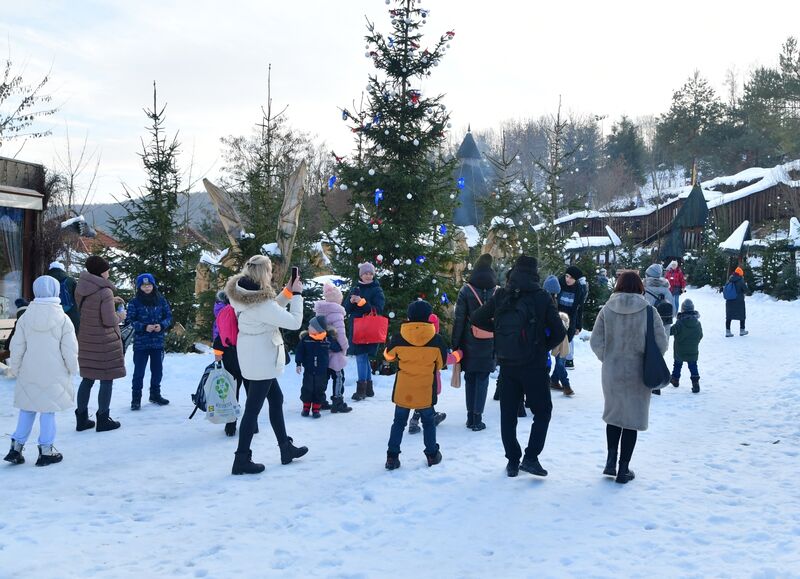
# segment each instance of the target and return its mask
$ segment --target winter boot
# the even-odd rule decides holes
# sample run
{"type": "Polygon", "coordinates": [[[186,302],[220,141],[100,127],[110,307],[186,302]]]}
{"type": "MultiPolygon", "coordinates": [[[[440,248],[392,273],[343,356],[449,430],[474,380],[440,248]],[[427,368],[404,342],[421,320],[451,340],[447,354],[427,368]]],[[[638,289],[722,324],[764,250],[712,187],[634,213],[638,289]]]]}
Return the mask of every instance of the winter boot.
{"type": "Polygon", "coordinates": [[[519,470],[538,476],[545,477],[548,473],[540,464],[537,457],[524,457],[520,465],[519,466],[519,470]]]}
{"type": "Polygon", "coordinates": [[[10,449],[8,453],[4,458],[4,460],[12,464],[23,464],[25,461],[24,457],[22,454],[23,448],[24,450],[24,445],[16,440],[12,439],[10,449]]]}
{"type": "Polygon", "coordinates": [[[387,457],[385,465],[385,470],[394,470],[401,467],[400,466],[399,453],[387,452],[387,457]]]}
{"type": "Polygon", "coordinates": [[[466,427],[469,429],[472,429],[474,425],[474,420],[475,414],[471,412],[468,412],[467,415],[466,427]]]}
{"type": "Polygon", "coordinates": [[[563,393],[564,395],[569,397],[574,396],[575,393],[571,388],[569,384],[564,384],[563,387],[563,393]]]}
{"type": "Polygon", "coordinates": [[[365,399],[367,395],[367,381],[357,381],[356,386],[356,392],[352,396],[352,400],[357,401],[361,401],[365,399]]]}
{"type": "Polygon", "coordinates": [[[343,397],[334,397],[333,402],[330,409],[331,413],[347,413],[352,411],[352,408],[350,407],[344,402],[343,397]]]}
{"type": "Polygon", "coordinates": [[[226,423],[224,428],[226,436],[231,437],[235,436],[236,435],[237,427],[237,423],[238,422],[234,421],[232,422],[226,423]]]}
{"type": "Polygon", "coordinates": [[[435,426],[437,426],[446,419],[447,415],[443,412],[435,412],[434,420],[435,424],[435,426]]]}
{"type": "Polygon", "coordinates": [[[327,398],[325,398],[321,404],[320,406],[320,410],[325,410],[329,411],[332,410],[332,403],[327,400],[327,398]]]}
{"type": "Polygon", "coordinates": [[[39,457],[34,465],[39,466],[45,466],[61,462],[63,455],[56,451],[52,445],[39,445],[39,457]]]}
{"type": "Polygon", "coordinates": [[[498,385],[496,383],[496,387],[493,396],[493,400],[498,401],[500,400],[500,389],[498,385]]]}
{"type": "Polygon", "coordinates": [[[628,468],[628,463],[624,463],[620,461],[615,482],[622,484],[625,484],[635,478],[634,472],[628,468]]]}
{"type": "Polygon", "coordinates": [[[740,329],[739,334],[741,336],[745,336],[749,334],[748,330],[742,329],[740,329]]]}
{"type": "Polygon", "coordinates": [[[615,477],[617,473],[616,466],[617,456],[616,452],[609,452],[607,459],[606,465],[603,471],[604,475],[615,477]]]}
{"type": "Polygon", "coordinates": [[[104,411],[97,410],[99,411],[96,414],[97,422],[96,431],[99,432],[109,431],[117,429],[121,426],[120,422],[114,420],[110,418],[108,410],[104,411]]]}
{"type": "Polygon", "coordinates": [[[76,431],[82,431],[94,428],[95,426],[95,422],[88,419],[88,410],[82,411],[75,409],[76,421],[76,431]]]}
{"type": "Polygon", "coordinates": [[[565,367],[566,368],[570,369],[574,369],[574,360],[566,359],[564,363],[565,367]]]}
{"type": "Polygon", "coordinates": [[[161,395],[160,388],[156,389],[151,387],[150,392],[149,401],[155,404],[160,406],[164,406],[169,404],[169,400],[162,397],[161,395]]]}
{"type": "Polygon", "coordinates": [[[726,330],[725,337],[733,337],[733,333],[730,330],[726,330]]]}
{"type": "Polygon", "coordinates": [[[427,459],[427,463],[429,467],[439,464],[442,460],[442,455],[439,450],[439,446],[437,443],[437,449],[435,453],[431,454],[425,453],[427,459]]]}
{"type": "Polygon", "coordinates": [[[313,404],[312,407],[312,418],[317,419],[321,418],[321,415],[320,411],[321,405],[317,404],[313,404]]]}
{"type": "Polygon", "coordinates": [[[231,470],[232,475],[253,474],[257,474],[263,472],[266,467],[262,464],[252,462],[252,451],[249,450],[245,452],[235,452],[235,459],[231,470]]]}
{"type": "Polygon", "coordinates": [[[655,389],[651,390],[651,392],[653,395],[661,395],[661,389],[655,389]]]}
{"type": "Polygon", "coordinates": [[[699,376],[693,376],[691,377],[692,387],[692,392],[695,393],[699,393],[700,391],[699,380],[699,376]]]}
{"type": "Polygon", "coordinates": [[[366,389],[365,393],[367,397],[374,397],[373,382],[372,380],[368,380],[367,382],[366,380],[366,389]]]}
{"type": "Polygon", "coordinates": [[[517,477],[519,473],[519,462],[509,460],[509,461],[506,467],[506,472],[508,477],[517,477]]]}
{"type": "Polygon", "coordinates": [[[472,425],[472,430],[476,432],[486,429],[486,425],[482,421],[482,414],[475,413],[473,414],[474,418],[473,427],[472,425]]]}
{"type": "Polygon", "coordinates": [[[285,441],[279,445],[281,457],[281,463],[284,465],[291,463],[293,459],[299,458],[303,456],[308,452],[308,448],[304,446],[300,447],[295,447],[293,444],[293,440],[290,436],[285,441]]]}
{"type": "Polygon", "coordinates": [[[301,413],[301,416],[305,417],[309,417],[310,416],[311,408],[311,403],[304,403],[303,406],[301,413]]]}
{"type": "Polygon", "coordinates": [[[673,387],[679,387],[679,378],[673,375],[670,379],[670,382],[673,387]]]}
{"type": "Polygon", "coordinates": [[[141,390],[135,390],[132,392],[131,409],[132,411],[136,411],[140,410],[141,406],[141,402],[142,392],[141,390]]]}
{"type": "Polygon", "coordinates": [[[560,380],[551,379],[550,382],[550,388],[554,390],[562,390],[562,387],[559,381],[560,380]]]}
{"type": "Polygon", "coordinates": [[[409,422],[408,429],[409,434],[416,434],[421,431],[420,424],[420,419],[419,415],[415,413],[409,422]]]}

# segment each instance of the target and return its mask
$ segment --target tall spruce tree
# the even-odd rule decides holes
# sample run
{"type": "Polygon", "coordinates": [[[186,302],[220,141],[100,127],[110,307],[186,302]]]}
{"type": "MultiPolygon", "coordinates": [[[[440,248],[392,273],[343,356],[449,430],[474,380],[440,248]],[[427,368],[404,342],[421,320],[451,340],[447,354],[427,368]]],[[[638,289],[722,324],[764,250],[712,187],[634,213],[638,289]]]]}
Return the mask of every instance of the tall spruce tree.
{"type": "Polygon", "coordinates": [[[138,196],[126,187],[123,204],[127,212],[123,217],[112,219],[112,229],[124,252],[113,257],[112,264],[117,272],[132,281],[139,273],[148,272],[155,276],[160,290],[171,304],[174,320],[189,328],[194,321],[194,277],[199,255],[199,247],[188,234],[188,224],[178,210],[181,179],[177,163],[179,145],[176,134],[169,140],[164,129],[166,106],[159,108],[155,83],[154,82],[153,109],[143,109],[151,124],[148,130],[150,138],[149,144],[142,141],[141,157],[147,179],[138,196]]]}
{"type": "Polygon", "coordinates": [[[367,53],[377,71],[370,75],[364,107],[355,114],[344,108],[341,115],[357,138],[355,155],[348,159],[337,159],[336,174],[331,178],[332,194],[350,193],[353,207],[328,237],[334,251],[332,260],[336,273],[356,277],[358,263],[368,261],[375,263],[386,298],[385,313],[396,322],[404,318],[407,305],[419,296],[431,301],[440,315],[446,314],[446,304],[454,297],[455,287],[449,272],[454,262],[462,258],[455,250],[452,216],[457,184],[453,176],[454,161],[445,162],[441,153],[449,116],[442,102],[443,96],[429,96],[420,90],[421,80],[430,76],[433,67],[438,65],[454,35],[452,31],[443,34],[430,46],[424,48],[421,28],[426,23],[427,13],[416,0],[396,0],[390,10],[391,30],[387,35],[378,31],[373,23],[368,20],[367,53]]]}

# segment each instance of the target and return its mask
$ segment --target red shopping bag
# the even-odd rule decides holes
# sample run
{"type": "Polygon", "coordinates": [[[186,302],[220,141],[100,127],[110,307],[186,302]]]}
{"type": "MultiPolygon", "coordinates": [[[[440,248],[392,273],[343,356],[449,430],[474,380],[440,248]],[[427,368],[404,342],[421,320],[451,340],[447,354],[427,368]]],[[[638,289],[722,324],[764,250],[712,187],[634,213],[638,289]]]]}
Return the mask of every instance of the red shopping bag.
{"type": "Polygon", "coordinates": [[[378,315],[374,307],[371,312],[359,318],[354,318],[353,323],[353,344],[377,344],[386,342],[388,333],[388,327],[389,321],[387,317],[378,315]]]}

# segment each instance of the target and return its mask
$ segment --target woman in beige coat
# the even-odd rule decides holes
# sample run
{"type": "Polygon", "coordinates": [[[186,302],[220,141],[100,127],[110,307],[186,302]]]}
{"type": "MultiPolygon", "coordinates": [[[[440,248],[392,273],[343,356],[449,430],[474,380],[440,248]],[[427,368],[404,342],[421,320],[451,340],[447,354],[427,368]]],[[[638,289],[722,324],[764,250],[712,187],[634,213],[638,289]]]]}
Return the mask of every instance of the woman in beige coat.
{"type": "Polygon", "coordinates": [[[604,474],[616,477],[616,482],[624,484],[633,479],[634,474],[629,465],[636,442],[637,432],[647,430],[651,392],[644,384],[643,376],[644,352],[648,309],[652,310],[656,343],[662,355],[667,351],[668,340],[658,313],[645,301],[643,282],[637,272],[627,271],[618,276],[614,292],[598,314],[591,336],[590,344],[595,354],[602,363],[602,387],[605,400],[603,418],[607,425],[606,430],[608,453],[604,474]],[[616,465],[618,446],[620,448],[618,469],[616,465]]]}
{"type": "Polygon", "coordinates": [[[17,377],[15,389],[14,404],[19,410],[18,424],[11,441],[11,448],[5,460],[14,464],[24,464],[22,450],[31,432],[37,413],[40,422],[38,467],[62,461],[62,455],[53,448],[56,433],[55,412],[72,408],[74,396],[73,376],[78,374],[77,342],[73,325],[61,306],[59,297],[60,285],[54,278],[46,275],[36,279],[33,284],[35,299],[29,306],[26,314],[17,322],[16,331],[10,345],[9,365],[17,377]]]}

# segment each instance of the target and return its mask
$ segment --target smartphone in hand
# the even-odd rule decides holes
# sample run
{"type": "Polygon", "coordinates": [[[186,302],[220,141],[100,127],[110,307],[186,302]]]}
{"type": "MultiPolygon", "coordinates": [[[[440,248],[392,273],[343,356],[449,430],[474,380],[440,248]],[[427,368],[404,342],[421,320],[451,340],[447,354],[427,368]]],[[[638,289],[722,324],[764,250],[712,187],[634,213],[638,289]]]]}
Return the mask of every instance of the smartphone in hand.
{"type": "Polygon", "coordinates": [[[293,266],[291,269],[291,271],[290,286],[294,284],[294,283],[299,277],[299,267],[293,266]]]}

